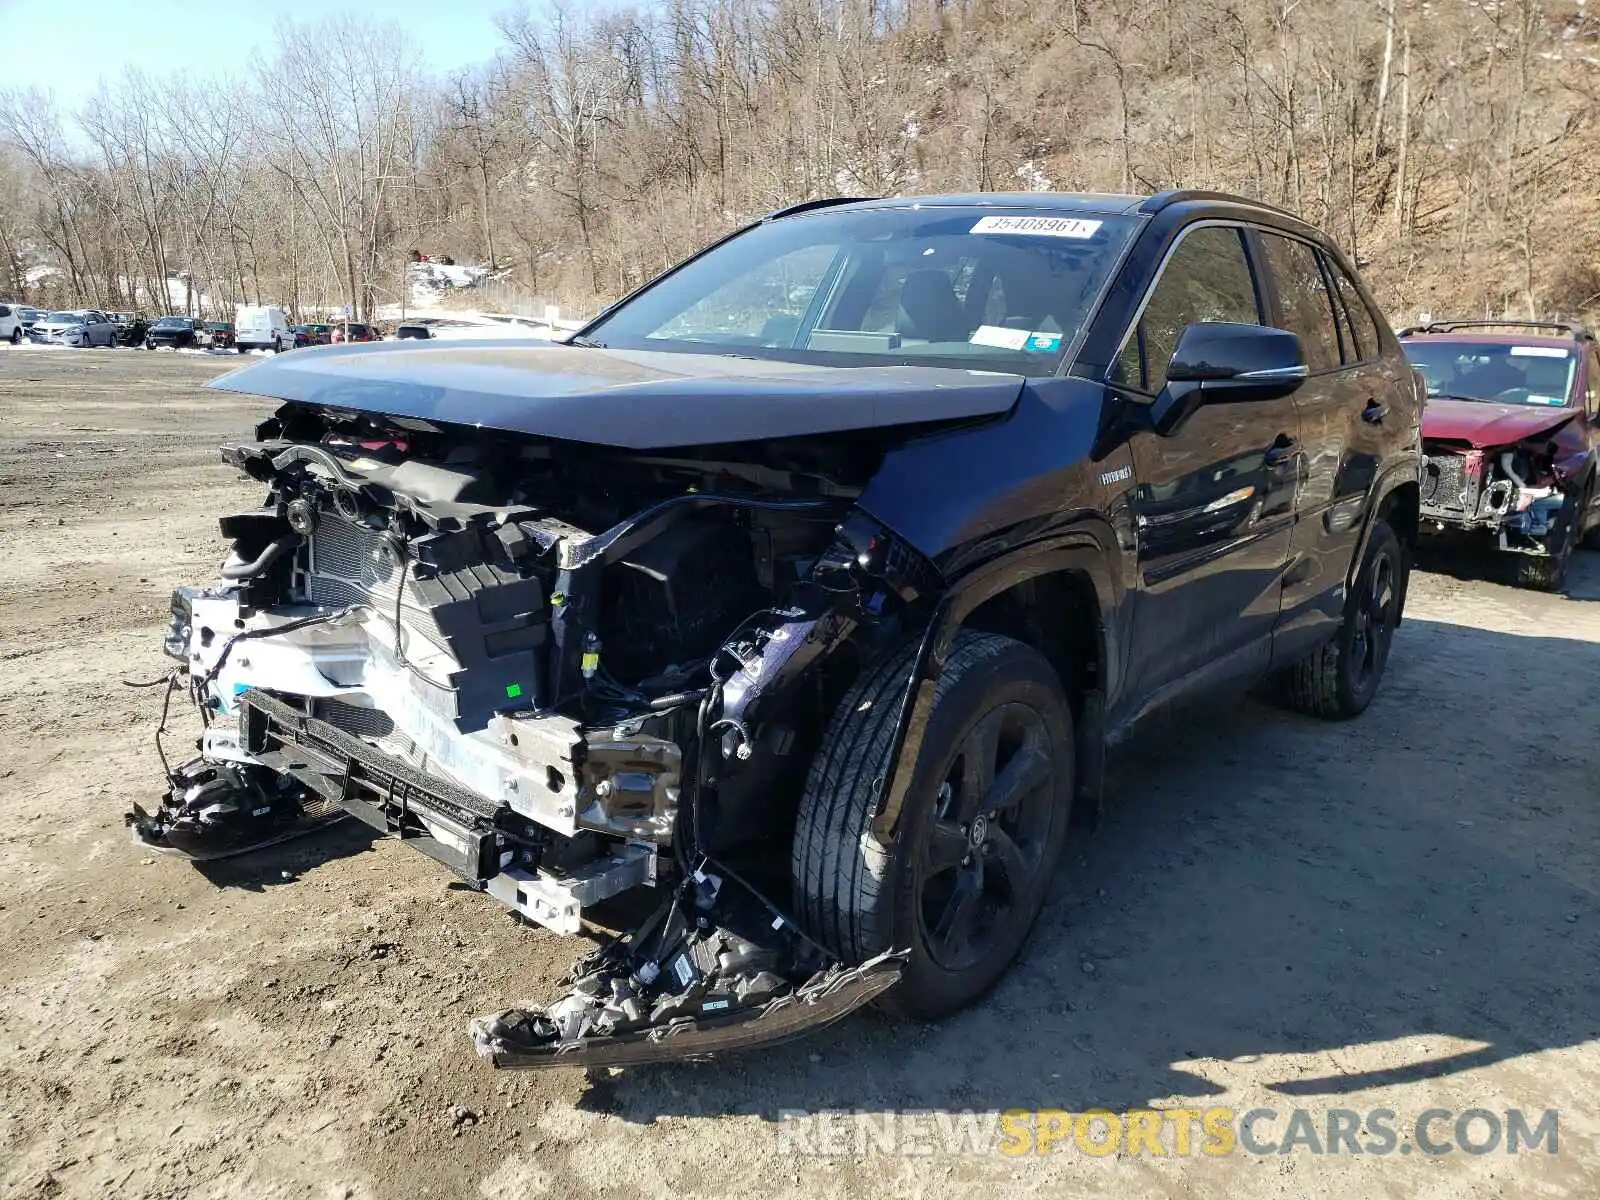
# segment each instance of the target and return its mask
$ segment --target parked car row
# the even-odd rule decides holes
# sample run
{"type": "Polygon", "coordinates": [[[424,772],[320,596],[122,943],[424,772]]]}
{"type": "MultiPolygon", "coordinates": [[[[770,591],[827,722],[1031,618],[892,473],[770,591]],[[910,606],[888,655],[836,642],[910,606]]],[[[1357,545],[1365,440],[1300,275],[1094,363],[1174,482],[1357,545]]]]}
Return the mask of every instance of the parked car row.
{"type": "Polygon", "coordinates": [[[295,347],[347,343],[362,343],[380,340],[381,334],[376,326],[368,323],[355,322],[322,323],[312,322],[292,326],[295,347]]]}
{"type": "Polygon", "coordinates": [[[280,351],[311,345],[378,341],[381,335],[376,325],[360,322],[290,324],[283,309],[276,306],[239,306],[234,323],[174,314],[151,320],[140,312],[124,310],[109,312],[91,309],[48,311],[25,305],[0,302],[0,341],[18,344],[24,341],[82,347],[118,345],[148,349],[168,348],[237,349],[240,353],[253,349],[280,351]]]}
{"type": "Polygon", "coordinates": [[[185,316],[165,316],[148,326],[140,343],[145,349],[218,348],[230,348],[233,344],[233,325],[226,322],[201,320],[185,316]]]}

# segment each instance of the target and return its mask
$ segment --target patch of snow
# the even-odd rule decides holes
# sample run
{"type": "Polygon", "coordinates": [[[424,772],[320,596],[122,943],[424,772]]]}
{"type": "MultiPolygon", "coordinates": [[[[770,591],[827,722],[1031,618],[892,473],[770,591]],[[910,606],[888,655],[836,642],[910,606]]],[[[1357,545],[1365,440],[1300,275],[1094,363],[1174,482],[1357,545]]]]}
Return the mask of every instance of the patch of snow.
{"type": "Polygon", "coordinates": [[[1051,180],[1032,160],[1028,160],[1016,169],[1015,175],[1024,185],[1025,190],[1036,192],[1051,191],[1054,185],[1051,180]]]}
{"type": "Polygon", "coordinates": [[[409,264],[407,269],[406,284],[411,305],[417,308],[437,307],[448,293],[475,288],[482,282],[499,274],[482,265],[445,264],[425,260],[409,264]]]}

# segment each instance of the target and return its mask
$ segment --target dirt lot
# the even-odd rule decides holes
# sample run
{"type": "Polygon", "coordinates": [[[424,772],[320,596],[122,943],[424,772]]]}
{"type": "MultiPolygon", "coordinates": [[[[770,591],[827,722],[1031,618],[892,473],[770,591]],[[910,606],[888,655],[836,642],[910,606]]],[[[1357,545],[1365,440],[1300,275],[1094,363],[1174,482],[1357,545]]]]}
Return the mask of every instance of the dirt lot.
{"type": "Polygon", "coordinates": [[[581,1073],[498,1074],[470,1054],[469,1017],[548,992],[581,945],[522,927],[411,850],[345,830],[205,872],[139,851],[122,830],[129,802],[156,800],[159,770],[150,745],[160,697],[119,683],[162,673],[159,639],[171,586],[208,579],[221,553],[214,516],[255,496],[217,462],[216,442],[246,429],[266,407],[199,388],[234,360],[166,354],[0,348],[0,1122],[0,1196],[419,1197],[1025,1194],[1253,1197],[1596,1196],[1600,1025],[1596,891],[1600,555],[1582,555],[1568,597],[1535,596],[1471,575],[1419,574],[1382,695],[1363,720],[1331,727],[1248,703],[1149,736],[1114,771],[1115,810],[1097,835],[1076,848],[1025,958],[984,1006],[936,1028],[858,1016],[820,1038],[717,1065],[643,1069],[590,1084],[581,1073]],[[1131,1109],[1151,1103],[1248,1109],[1394,1109],[1400,1130],[1425,1109],[1560,1110],[1560,1154],[1130,1156],[959,1154],[799,1154],[782,1110],[1131,1109]]]}

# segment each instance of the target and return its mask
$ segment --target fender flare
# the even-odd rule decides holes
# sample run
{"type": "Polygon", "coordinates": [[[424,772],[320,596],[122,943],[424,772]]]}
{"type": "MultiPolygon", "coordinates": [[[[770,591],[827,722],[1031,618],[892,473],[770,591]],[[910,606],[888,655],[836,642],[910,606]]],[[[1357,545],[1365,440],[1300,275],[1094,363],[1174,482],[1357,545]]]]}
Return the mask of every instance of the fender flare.
{"type": "Polygon", "coordinates": [[[1421,459],[1413,463],[1403,462],[1394,464],[1379,474],[1370,491],[1357,549],[1351,560],[1346,579],[1346,588],[1353,587],[1368,548],[1373,525],[1381,508],[1389,496],[1400,487],[1410,483],[1420,487],[1421,459]]]}
{"type": "Polygon", "coordinates": [[[1025,581],[1065,570],[1080,570],[1089,576],[1097,599],[1097,631],[1104,670],[1103,688],[1109,693],[1120,680],[1122,664],[1122,633],[1115,619],[1120,607],[1121,582],[1114,567],[1116,551],[1088,529],[1078,529],[1048,540],[1023,546],[970,571],[953,584],[939,599],[919,641],[897,719],[888,777],[878,785],[879,804],[871,825],[875,839],[885,846],[894,840],[933,708],[936,690],[952,642],[968,616],[984,602],[1025,581]]]}

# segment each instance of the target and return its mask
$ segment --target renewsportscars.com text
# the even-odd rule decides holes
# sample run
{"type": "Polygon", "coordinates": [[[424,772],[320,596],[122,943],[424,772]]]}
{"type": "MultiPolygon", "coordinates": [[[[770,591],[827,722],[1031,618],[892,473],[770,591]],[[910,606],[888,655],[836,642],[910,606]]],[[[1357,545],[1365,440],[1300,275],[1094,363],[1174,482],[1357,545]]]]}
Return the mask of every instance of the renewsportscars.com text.
{"type": "Polygon", "coordinates": [[[890,1112],[781,1110],[776,1132],[780,1150],[811,1156],[890,1156],[992,1154],[1016,1157],[1063,1153],[1105,1157],[1121,1154],[1160,1157],[1249,1155],[1465,1155],[1559,1153],[1559,1110],[1428,1109],[1404,1118],[1393,1110],[1234,1108],[1215,1106],[1204,1108],[1160,1108],[1113,1113],[1105,1110],[908,1111],[890,1112]]]}

